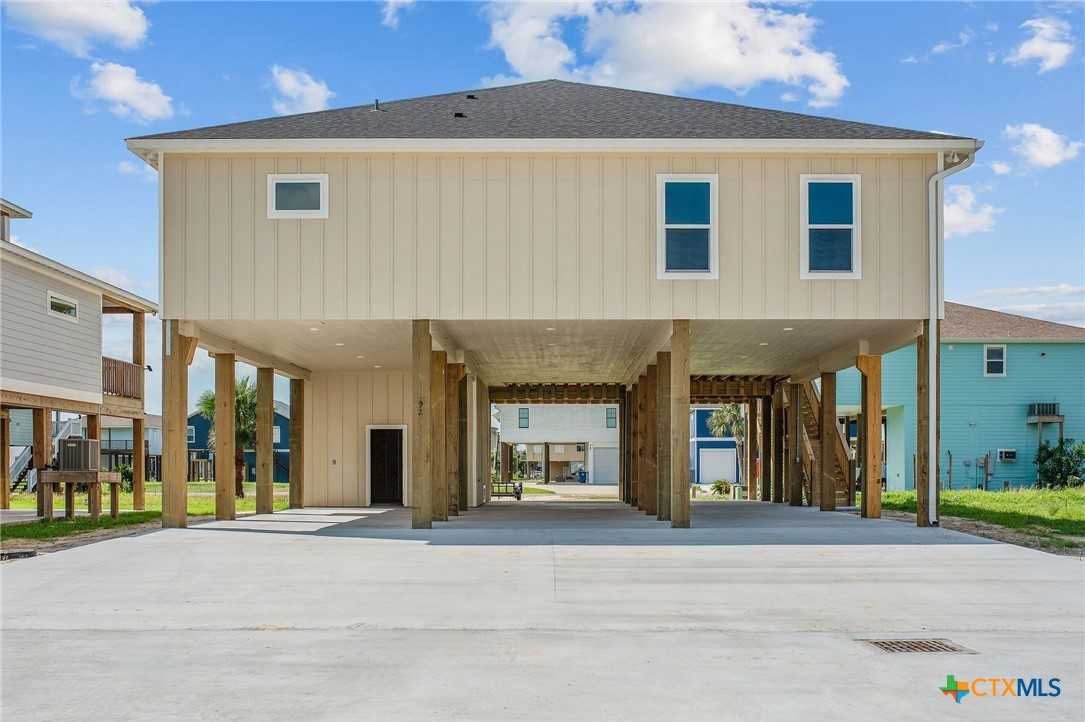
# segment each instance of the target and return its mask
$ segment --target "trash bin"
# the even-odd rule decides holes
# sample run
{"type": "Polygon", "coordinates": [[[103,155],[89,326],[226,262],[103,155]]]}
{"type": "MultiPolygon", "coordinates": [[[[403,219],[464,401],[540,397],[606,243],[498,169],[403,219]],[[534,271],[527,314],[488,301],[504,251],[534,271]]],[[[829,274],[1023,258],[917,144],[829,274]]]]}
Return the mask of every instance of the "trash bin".
{"type": "Polygon", "coordinates": [[[579,469],[577,473],[577,479],[579,483],[587,483],[587,473],[585,469],[579,469]]]}

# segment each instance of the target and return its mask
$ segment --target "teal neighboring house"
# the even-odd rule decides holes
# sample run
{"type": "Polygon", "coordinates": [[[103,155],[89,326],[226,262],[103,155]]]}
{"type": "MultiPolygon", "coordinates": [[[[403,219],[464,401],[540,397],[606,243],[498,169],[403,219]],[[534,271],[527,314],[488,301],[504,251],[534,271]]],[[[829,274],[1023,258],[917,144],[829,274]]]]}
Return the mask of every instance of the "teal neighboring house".
{"type": "MultiPolygon", "coordinates": [[[[1085,439],[1085,332],[1083,328],[948,302],[941,328],[941,438],[940,477],[944,487],[1001,489],[1008,486],[1031,486],[1037,480],[1034,459],[1040,440],[1056,443],[1061,435],[1079,440],[1085,439]]],[[[914,344],[883,356],[883,429],[885,448],[886,489],[913,489],[916,436],[916,350],[914,344]]],[[[852,419],[858,410],[860,376],[854,367],[838,373],[837,407],[839,416],[852,419]]],[[[849,438],[855,439],[854,421],[849,421],[849,438]]]]}

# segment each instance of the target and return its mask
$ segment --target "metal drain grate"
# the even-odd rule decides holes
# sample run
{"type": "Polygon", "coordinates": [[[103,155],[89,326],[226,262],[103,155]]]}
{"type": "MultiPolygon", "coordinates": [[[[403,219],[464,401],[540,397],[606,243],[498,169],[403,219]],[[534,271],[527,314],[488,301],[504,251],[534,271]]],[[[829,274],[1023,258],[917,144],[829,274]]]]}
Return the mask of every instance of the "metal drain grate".
{"type": "Polygon", "coordinates": [[[887,653],[953,653],[976,654],[976,652],[946,639],[864,639],[860,641],[870,644],[887,653]]]}

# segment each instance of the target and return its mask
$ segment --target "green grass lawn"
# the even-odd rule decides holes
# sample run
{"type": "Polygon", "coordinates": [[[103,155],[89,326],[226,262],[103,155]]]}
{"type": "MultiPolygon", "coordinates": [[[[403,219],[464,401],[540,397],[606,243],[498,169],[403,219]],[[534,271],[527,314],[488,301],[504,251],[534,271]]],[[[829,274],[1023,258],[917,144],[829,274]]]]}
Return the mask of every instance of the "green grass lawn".
{"type": "Polygon", "coordinates": [[[161,511],[155,511],[130,512],[122,514],[115,520],[106,514],[96,522],[88,517],[78,517],[74,520],[56,519],[50,522],[36,521],[4,525],[0,530],[3,543],[13,539],[32,540],[50,540],[99,529],[108,529],[139,524],[156,520],[161,517],[161,511]]]}
{"type": "MultiPolygon", "coordinates": [[[[1085,488],[1069,488],[1059,490],[1037,489],[1024,489],[998,492],[978,490],[947,490],[941,492],[940,514],[995,524],[1047,539],[1060,545],[1078,546],[1081,541],[1065,538],[1066,536],[1085,537],[1085,488]]],[[[915,513],[916,509],[916,496],[914,491],[893,491],[882,495],[883,508],[915,513]]]]}

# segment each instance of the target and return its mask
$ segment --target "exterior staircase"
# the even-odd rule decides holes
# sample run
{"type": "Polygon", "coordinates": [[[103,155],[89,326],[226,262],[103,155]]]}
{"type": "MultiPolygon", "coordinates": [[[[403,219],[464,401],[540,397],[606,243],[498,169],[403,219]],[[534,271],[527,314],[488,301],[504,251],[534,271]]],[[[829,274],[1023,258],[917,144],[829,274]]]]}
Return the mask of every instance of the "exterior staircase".
{"type": "MultiPolygon", "coordinates": [[[[802,429],[801,440],[803,480],[802,485],[805,502],[816,506],[819,501],[816,497],[813,482],[818,472],[818,454],[820,447],[820,433],[819,422],[821,407],[820,390],[811,380],[802,385],[801,411],[802,429]]],[[[833,445],[835,460],[833,477],[835,496],[835,507],[845,507],[854,505],[854,457],[840,427],[834,423],[828,432],[835,437],[833,445]]],[[[785,403],[791,404],[785,390],[785,403]]]]}

